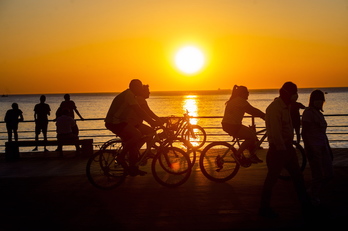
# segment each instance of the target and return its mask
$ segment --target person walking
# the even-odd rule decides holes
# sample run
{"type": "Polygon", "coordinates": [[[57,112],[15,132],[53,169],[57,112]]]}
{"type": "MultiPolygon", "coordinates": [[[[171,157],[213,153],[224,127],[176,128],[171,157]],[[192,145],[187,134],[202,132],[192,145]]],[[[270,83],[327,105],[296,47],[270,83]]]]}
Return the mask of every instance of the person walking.
{"type": "Polygon", "coordinates": [[[296,137],[296,142],[300,144],[301,136],[300,132],[301,124],[300,109],[304,109],[306,108],[302,103],[295,101],[296,102],[291,102],[290,107],[290,111],[292,122],[292,123],[296,137]]]}
{"type": "Polygon", "coordinates": [[[268,171],[264,183],[261,196],[261,202],[259,212],[260,216],[276,218],[278,215],[271,207],[271,198],[273,189],[283,168],[285,168],[291,175],[299,200],[301,203],[303,212],[306,213],[310,207],[310,201],[306,191],[304,180],[298,161],[296,151],[292,145],[294,136],[289,107],[289,105],[297,100],[297,86],[291,82],[286,82],[279,91],[279,97],[274,100],[266,109],[266,126],[269,144],[269,149],[267,153],[266,160],[268,171]]]}
{"type": "MultiPolygon", "coordinates": [[[[47,135],[48,121],[48,117],[50,114],[50,112],[51,110],[49,105],[45,103],[46,99],[46,97],[45,95],[41,95],[40,98],[40,103],[35,105],[34,110],[35,130],[35,141],[38,141],[38,138],[41,130],[44,138],[44,141],[47,141],[47,135]]],[[[33,151],[37,151],[38,150],[38,146],[36,146],[33,150],[33,151]]],[[[44,146],[44,151],[47,152],[46,146],[44,146]]]]}
{"type": "Polygon", "coordinates": [[[302,117],[302,136],[305,148],[305,152],[310,166],[312,177],[312,183],[309,192],[313,205],[320,205],[320,194],[321,190],[333,177],[333,167],[332,163],[333,157],[329,142],[326,134],[327,124],[323,114],[323,105],[325,101],[324,93],[320,90],[315,90],[310,94],[309,107],[304,110],[302,117]]]}
{"type": "Polygon", "coordinates": [[[18,141],[18,134],[17,130],[18,130],[18,123],[24,121],[23,113],[19,108],[18,104],[17,103],[13,103],[12,105],[12,109],[10,109],[6,112],[4,120],[5,121],[8,135],[8,141],[11,142],[12,140],[12,134],[13,132],[15,142],[16,141],[18,141]]]}

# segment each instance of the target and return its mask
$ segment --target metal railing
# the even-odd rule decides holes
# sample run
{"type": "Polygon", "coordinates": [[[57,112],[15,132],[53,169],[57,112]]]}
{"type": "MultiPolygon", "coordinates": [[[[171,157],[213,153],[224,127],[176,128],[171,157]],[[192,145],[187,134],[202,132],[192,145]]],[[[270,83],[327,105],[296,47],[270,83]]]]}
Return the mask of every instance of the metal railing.
{"type": "MultiPolygon", "coordinates": [[[[338,148],[348,148],[348,114],[330,114],[325,116],[328,123],[327,135],[328,135],[331,145],[338,148]]],[[[104,127],[104,118],[89,118],[91,119],[77,120],[79,128],[79,137],[83,139],[93,138],[94,144],[97,147],[106,141],[115,137],[116,136],[104,127]]],[[[214,141],[231,141],[231,137],[221,129],[221,122],[222,116],[200,116],[196,117],[190,117],[195,120],[198,120],[198,124],[204,128],[207,134],[207,144],[214,141]],[[206,120],[215,121],[212,123],[205,123],[206,120]],[[210,124],[205,126],[204,124],[210,124]]],[[[29,121],[24,121],[20,123],[18,132],[19,140],[35,140],[35,124],[33,119],[29,121]]],[[[5,142],[8,141],[6,127],[4,122],[0,122],[0,152],[4,152],[5,142]]],[[[49,120],[49,127],[47,135],[49,139],[56,139],[55,124],[53,120],[49,120]]],[[[260,118],[260,121],[256,121],[256,130],[264,129],[264,123],[260,118]]],[[[256,119],[250,116],[245,116],[246,121],[247,119],[256,119]]],[[[242,123],[246,125],[251,124],[251,122],[245,121],[242,123]]],[[[40,135],[38,139],[42,139],[42,135],[40,135]]]]}

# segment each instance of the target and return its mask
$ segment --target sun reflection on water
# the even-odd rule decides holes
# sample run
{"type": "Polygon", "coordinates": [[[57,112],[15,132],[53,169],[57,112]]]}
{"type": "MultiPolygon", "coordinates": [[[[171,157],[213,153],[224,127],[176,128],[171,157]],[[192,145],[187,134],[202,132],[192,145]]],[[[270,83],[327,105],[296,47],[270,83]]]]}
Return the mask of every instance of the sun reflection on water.
{"type": "MultiPolygon", "coordinates": [[[[184,110],[186,114],[186,110],[187,111],[189,116],[197,117],[198,115],[198,99],[197,95],[185,95],[182,104],[183,111],[184,110]]],[[[191,118],[190,121],[191,124],[197,124],[198,120],[197,118],[191,118]]]]}

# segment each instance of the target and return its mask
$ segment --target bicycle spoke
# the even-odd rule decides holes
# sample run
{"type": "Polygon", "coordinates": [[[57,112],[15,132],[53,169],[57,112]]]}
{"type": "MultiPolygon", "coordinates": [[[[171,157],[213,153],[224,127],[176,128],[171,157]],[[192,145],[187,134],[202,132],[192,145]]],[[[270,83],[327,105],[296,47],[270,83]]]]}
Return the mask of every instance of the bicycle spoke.
{"type": "Polygon", "coordinates": [[[95,187],[102,189],[111,189],[116,187],[123,183],[126,176],[125,170],[123,165],[116,160],[116,152],[108,150],[100,150],[88,160],[86,169],[86,173],[89,180],[95,187]]]}
{"type": "Polygon", "coordinates": [[[173,147],[167,147],[160,151],[153,160],[152,165],[152,172],[156,181],[165,186],[170,187],[176,187],[186,182],[189,177],[191,173],[191,164],[189,158],[183,150],[173,147]]]}
{"type": "Polygon", "coordinates": [[[209,179],[216,182],[224,182],[234,177],[239,169],[239,165],[233,157],[233,152],[235,149],[226,142],[213,142],[206,147],[202,152],[200,159],[200,167],[203,174],[209,179]]]}

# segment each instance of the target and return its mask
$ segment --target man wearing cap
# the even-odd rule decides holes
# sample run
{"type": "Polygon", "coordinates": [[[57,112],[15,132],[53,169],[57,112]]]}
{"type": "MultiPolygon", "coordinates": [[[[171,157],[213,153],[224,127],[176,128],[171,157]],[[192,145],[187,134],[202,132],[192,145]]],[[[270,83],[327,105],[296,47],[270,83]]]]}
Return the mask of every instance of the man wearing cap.
{"type": "Polygon", "coordinates": [[[270,205],[273,188],[275,185],[282,169],[285,168],[291,175],[300,201],[303,209],[309,208],[309,199],[307,195],[305,186],[295,150],[292,144],[294,136],[289,106],[291,102],[295,102],[298,98],[297,91],[297,86],[291,82],[286,82],[279,91],[280,96],[277,98],[267,107],[265,120],[269,144],[269,148],[266,159],[267,162],[268,172],[265,180],[261,197],[261,206],[259,212],[260,215],[266,217],[277,217],[277,213],[272,209],[270,205]]]}

